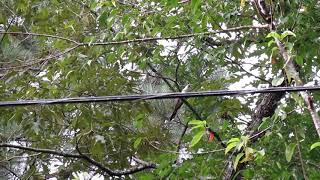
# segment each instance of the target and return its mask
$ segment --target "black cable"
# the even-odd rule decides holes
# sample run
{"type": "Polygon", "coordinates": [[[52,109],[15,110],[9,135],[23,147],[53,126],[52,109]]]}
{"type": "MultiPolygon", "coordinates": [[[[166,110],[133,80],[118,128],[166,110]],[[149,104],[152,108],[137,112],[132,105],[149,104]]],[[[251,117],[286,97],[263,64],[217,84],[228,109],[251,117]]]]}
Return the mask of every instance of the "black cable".
{"type": "Polygon", "coordinates": [[[196,97],[219,96],[230,96],[250,94],[263,93],[289,92],[308,91],[316,91],[320,90],[320,86],[306,87],[301,86],[297,87],[274,87],[261,89],[241,90],[216,90],[210,91],[190,92],[180,93],[182,92],[166,93],[149,94],[141,95],[121,95],[109,96],[87,97],[61,98],[62,99],[48,99],[28,100],[6,101],[0,101],[0,107],[9,106],[13,107],[16,106],[39,105],[61,104],[76,103],[81,103],[104,102],[118,102],[127,101],[144,100],[163,99],[186,98],[196,97]]]}

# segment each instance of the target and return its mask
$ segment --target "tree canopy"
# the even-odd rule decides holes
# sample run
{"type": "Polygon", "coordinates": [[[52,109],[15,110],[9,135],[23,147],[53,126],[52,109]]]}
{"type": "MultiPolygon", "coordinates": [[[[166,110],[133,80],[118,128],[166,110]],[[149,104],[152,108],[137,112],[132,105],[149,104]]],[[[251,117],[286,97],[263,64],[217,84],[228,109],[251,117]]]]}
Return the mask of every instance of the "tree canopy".
{"type": "MultiPolygon", "coordinates": [[[[156,94],[155,96],[170,92],[181,92],[187,84],[191,92],[247,88],[317,86],[319,77],[320,33],[320,3],[316,0],[239,0],[235,1],[167,0],[64,0],[0,0],[0,101],[40,100],[85,97],[118,96],[156,94]]],[[[234,96],[211,96],[169,99],[153,99],[143,98],[127,101],[43,104],[24,106],[5,106],[0,108],[0,177],[7,179],[77,179],[85,177],[144,179],[183,179],[192,177],[209,179],[320,179],[320,122],[318,114],[320,95],[318,91],[280,92],[256,94],[242,94],[234,96]]]]}

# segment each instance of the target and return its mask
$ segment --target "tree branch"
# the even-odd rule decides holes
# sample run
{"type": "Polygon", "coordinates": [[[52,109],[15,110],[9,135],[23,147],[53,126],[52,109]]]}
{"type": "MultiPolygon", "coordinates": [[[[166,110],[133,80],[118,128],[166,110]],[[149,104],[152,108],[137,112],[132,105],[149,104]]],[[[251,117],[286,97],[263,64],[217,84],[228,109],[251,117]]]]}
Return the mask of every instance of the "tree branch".
{"type": "Polygon", "coordinates": [[[294,133],[296,134],[294,134],[296,141],[297,145],[298,157],[300,162],[303,175],[304,179],[307,180],[308,180],[308,179],[304,165],[303,158],[302,160],[302,155],[300,147],[299,139],[298,138],[298,134],[295,126],[294,129],[294,133]]]}
{"type": "MultiPolygon", "coordinates": [[[[276,43],[283,58],[285,62],[284,68],[287,74],[291,76],[295,81],[297,86],[303,86],[304,84],[302,80],[299,76],[299,72],[296,69],[294,63],[288,54],[282,42],[277,38],[275,38],[276,43]]],[[[316,130],[319,137],[320,137],[320,119],[317,110],[316,110],[313,102],[313,98],[310,92],[306,91],[307,92],[300,92],[300,93],[304,100],[308,110],[311,116],[316,130]]]]}
{"type": "Polygon", "coordinates": [[[1,143],[0,146],[0,148],[6,148],[4,147],[11,148],[20,149],[28,151],[43,153],[50,154],[58,156],[73,158],[81,158],[81,156],[77,154],[68,153],[60,152],[54,150],[48,149],[44,149],[28,147],[16,145],[5,143],[1,143]]]}
{"type": "Polygon", "coordinates": [[[68,42],[69,42],[76,44],[80,44],[76,41],[65,37],[55,35],[43,34],[38,33],[24,32],[12,32],[0,31],[0,34],[4,34],[17,35],[26,35],[31,36],[46,37],[51,38],[64,40],[68,42]]]}
{"type": "MultiPolygon", "coordinates": [[[[261,133],[254,134],[254,128],[260,124],[261,124],[264,117],[268,117],[273,115],[278,103],[284,95],[286,93],[282,92],[277,92],[279,93],[270,93],[262,95],[261,100],[256,107],[256,109],[252,116],[252,120],[247,127],[244,134],[248,135],[254,139],[263,135],[265,131],[261,131],[263,132],[261,133]]],[[[240,152],[234,151],[233,153],[229,155],[227,160],[225,169],[224,170],[224,175],[223,179],[226,180],[231,180],[235,174],[236,172],[233,167],[233,156],[238,154],[240,152]]],[[[243,166],[238,169],[239,171],[245,167],[243,166]]]]}
{"type": "Polygon", "coordinates": [[[204,36],[206,35],[222,33],[238,31],[248,29],[263,29],[268,28],[268,25],[255,25],[257,26],[249,25],[246,25],[242,26],[225,29],[207,32],[195,33],[180,35],[176,36],[162,37],[158,37],[144,38],[128,40],[117,41],[101,42],[88,43],[80,42],[68,38],[55,35],[43,34],[38,33],[20,32],[12,32],[0,31],[0,34],[22,35],[36,36],[52,38],[64,40],[72,43],[76,45],[70,48],[69,48],[61,53],[41,59],[30,60],[32,61],[36,61],[34,62],[19,66],[15,66],[4,68],[0,68],[0,72],[2,70],[9,70],[28,67],[42,62],[51,59],[59,57],[76,49],[79,47],[83,46],[87,47],[96,46],[100,46],[119,45],[137,43],[147,42],[151,42],[161,40],[168,40],[181,39],[194,37],[199,36],[204,36]]]}
{"type": "Polygon", "coordinates": [[[0,148],[14,148],[29,151],[42,153],[65,157],[68,158],[76,158],[85,160],[91,164],[97,167],[111,176],[119,176],[133,174],[142,171],[146,169],[152,169],[156,168],[156,165],[151,163],[147,166],[141,166],[129,168],[122,170],[112,170],[106,167],[100,163],[89,157],[85,154],[81,153],[77,146],[77,150],[79,154],[75,154],[62,152],[54,151],[56,150],[46,149],[34,148],[16,145],[9,144],[5,143],[0,143],[0,148]]]}
{"type": "Polygon", "coordinates": [[[76,149],[82,159],[86,160],[89,163],[95,166],[104,172],[111,176],[117,176],[128,175],[136,173],[147,169],[153,169],[157,167],[157,165],[152,163],[148,164],[149,165],[140,166],[129,168],[127,168],[123,170],[113,170],[108,168],[101,163],[91,158],[85,154],[82,153],[79,148],[79,143],[81,139],[84,136],[82,136],[77,140],[76,141],[76,149]]]}

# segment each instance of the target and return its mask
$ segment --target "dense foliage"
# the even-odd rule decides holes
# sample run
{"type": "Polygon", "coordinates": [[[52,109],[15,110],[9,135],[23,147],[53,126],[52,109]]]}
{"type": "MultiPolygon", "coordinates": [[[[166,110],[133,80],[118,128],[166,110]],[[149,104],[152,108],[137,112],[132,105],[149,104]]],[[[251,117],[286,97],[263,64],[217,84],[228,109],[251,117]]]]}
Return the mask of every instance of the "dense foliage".
{"type": "MultiPolygon", "coordinates": [[[[0,0],[0,100],[5,101],[117,95],[142,94],[181,91],[185,85],[190,84],[193,92],[247,87],[258,88],[269,86],[294,86],[294,80],[290,80],[287,70],[283,70],[285,62],[274,39],[280,39],[304,82],[313,85],[319,77],[320,21],[320,4],[315,0],[281,0],[267,1],[268,5],[273,7],[273,21],[276,30],[271,34],[269,27],[249,0],[228,1],[170,0],[155,1],[149,0],[64,0],[0,0]]],[[[128,102],[89,103],[0,107],[0,177],[8,179],[39,179],[55,177],[61,179],[81,177],[85,175],[99,177],[120,176],[129,178],[154,179],[164,178],[181,179],[194,177],[220,179],[225,175],[228,161],[233,161],[233,176],[242,176],[248,179],[287,179],[320,179],[320,148],[316,147],[310,150],[310,146],[320,140],[302,97],[297,93],[287,93],[276,104],[277,109],[265,117],[252,129],[260,138],[255,139],[246,132],[246,128],[264,101],[263,95],[255,95],[191,98],[182,106],[173,120],[169,121],[177,100],[139,100],[128,102]],[[226,150],[217,139],[217,134],[227,146],[226,150]]],[[[320,98],[319,93],[313,92],[313,102],[317,109],[320,98]]]]}

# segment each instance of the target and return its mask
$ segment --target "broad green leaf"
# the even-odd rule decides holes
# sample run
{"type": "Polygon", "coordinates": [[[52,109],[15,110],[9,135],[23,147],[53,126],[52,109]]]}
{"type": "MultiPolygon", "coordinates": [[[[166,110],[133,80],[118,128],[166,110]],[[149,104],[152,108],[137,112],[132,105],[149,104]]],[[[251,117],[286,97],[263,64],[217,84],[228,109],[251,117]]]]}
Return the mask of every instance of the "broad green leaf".
{"type": "Polygon", "coordinates": [[[241,153],[237,154],[237,155],[234,162],[234,169],[235,171],[237,167],[239,162],[240,158],[243,158],[241,157],[245,154],[244,153],[241,153]]]}
{"type": "Polygon", "coordinates": [[[233,142],[239,142],[241,140],[238,138],[232,138],[226,143],[229,144],[233,142]]]}
{"type": "Polygon", "coordinates": [[[294,46],[294,44],[289,42],[288,42],[285,44],[288,51],[289,52],[291,52],[294,46]]]}
{"type": "Polygon", "coordinates": [[[302,56],[296,56],[295,60],[296,62],[299,66],[303,66],[303,61],[304,61],[302,56]]]}
{"type": "Polygon", "coordinates": [[[135,120],[133,122],[134,127],[137,128],[142,128],[144,117],[145,119],[145,114],[138,114],[135,118],[135,120]]]}
{"type": "Polygon", "coordinates": [[[287,145],[286,144],[285,155],[287,162],[290,162],[292,158],[292,156],[294,152],[296,145],[295,143],[289,143],[291,144],[287,145]]]}
{"type": "Polygon", "coordinates": [[[240,142],[232,142],[228,144],[225,150],[225,154],[226,154],[232,149],[237,146],[237,144],[240,142]]]}
{"type": "Polygon", "coordinates": [[[142,139],[143,138],[139,137],[134,141],[134,150],[135,148],[136,150],[141,143],[142,139]]]}
{"type": "Polygon", "coordinates": [[[277,77],[273,79],[272,82],[272,86],[278,86],[282,84],[284,80],[284,77],[277,77]]]}
{"type": "Polygon", "coordinates": [[[204,131],[205,127],[205,126],[200,124],[200,125],[193,126],[191,129],[191,131],[195,129],[197,129],[202,128],[204,131]]]}
{"type": "Polygon", "coordinates": [[[274,32],[270,32],[266,37],[267,38],[272,38],[281,39],[280,35],[278,33],[274,32]]]}
{"type": "Polygon", "coordinates": [[[201,130],[203,131],[199,131],[193,138],[191,142],[191,143],[190,147],[192,147],[196,145],[201,139],[202,137],[205,133],[205,131],[201,130]]]}
{"type": "MultiPolygon", "coordinates": [[[[275,45],[275,42],[272,38],[268,43],[268,47],[271,47],[274,43],[275,45]]],[[[276,47],[275,47],[276,49],[278,48],[276,47]]],[[[273,53],[273,50],[272,51],[273,53]]]]}
{"type": "Polygon", "coordinates": [[[191,122],[190,120],[188,124],[193,125],[205,125],[206,123],[206,121],[196,120],[191,120],[191,122]]]}
{"type": "Polygon", "coordinates": [[[281,34],[281,39],[280,37],[281,40],[288,36],[292,36],[296,37],[296,35],[291,31],[286,31],[281,34]]]}
{"type": "Polygon", "coordinates": [[[271,123],[272,123],[271,119],[269,117],[265,117],[262,119],[262,123],[259,125],[258,130],[266,129],[270,124],[271,123]]]}
{"type": "Polygon", "coordinates": [[[310,150],[312,150],[317,147],[320,147],[320,142],[315,142],[317,143],[312,144],[310,148],[310,150]]]}

